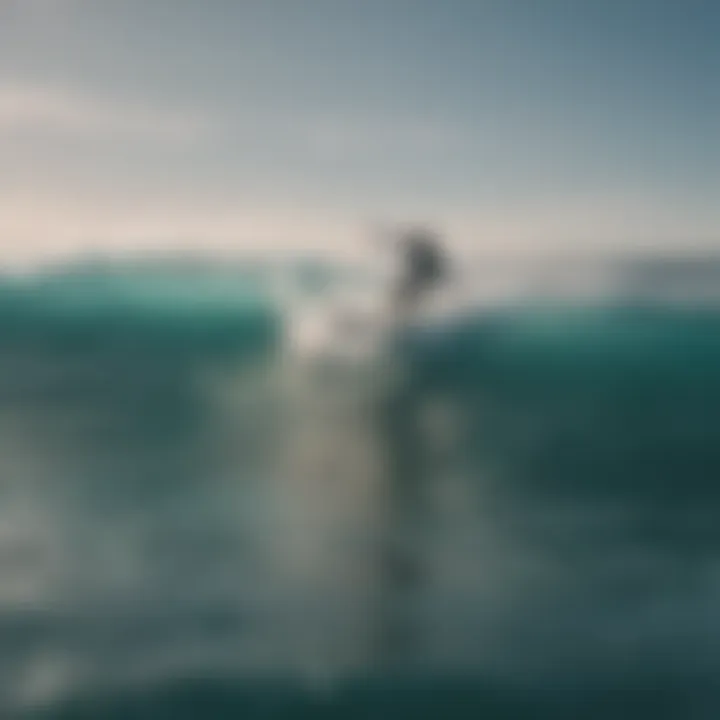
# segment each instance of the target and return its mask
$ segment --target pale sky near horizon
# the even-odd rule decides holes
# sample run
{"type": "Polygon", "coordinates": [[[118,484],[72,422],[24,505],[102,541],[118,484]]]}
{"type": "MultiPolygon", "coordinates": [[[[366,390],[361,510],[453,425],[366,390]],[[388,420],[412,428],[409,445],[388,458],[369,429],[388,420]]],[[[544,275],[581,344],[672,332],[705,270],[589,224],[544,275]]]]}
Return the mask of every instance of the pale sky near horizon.
{"type": "Polygon", "coordinates": [[[720,249],[720,142],[720,7],[711,0],[205,0],[0,0],[0,263],[84,252],[206,248],[211,251],[303,248],[353,253],[374,221],[433,222],[448,233],[453,243],[483,253],[532,253],[560,249],[574,252],[652,249],[680,251],[720,249]]]}

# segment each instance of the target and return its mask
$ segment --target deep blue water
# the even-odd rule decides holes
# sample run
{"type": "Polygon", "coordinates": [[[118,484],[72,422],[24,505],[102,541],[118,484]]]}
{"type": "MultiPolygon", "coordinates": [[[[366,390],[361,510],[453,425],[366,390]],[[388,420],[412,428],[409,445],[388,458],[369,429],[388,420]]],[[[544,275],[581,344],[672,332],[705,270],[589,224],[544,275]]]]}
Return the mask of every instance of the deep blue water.
{"type": "MultiPolygon", "coordinates": [[[[720,312],[711,305],[565,302],[505,305],[418,333],[397,349],[407,373],[391,389],[373,397],[358,375],[320,372],[302,388],[284,340],[287,315],[254,280],[135,271],[86,272],[4,283],[0,293],[0,715],[11,718],[458,717],[523,718],[717,718],[720,696],[715,681],[720,654],[720,312]]],[[[390,374],[381,361],[370,376],[390,374]]]]}

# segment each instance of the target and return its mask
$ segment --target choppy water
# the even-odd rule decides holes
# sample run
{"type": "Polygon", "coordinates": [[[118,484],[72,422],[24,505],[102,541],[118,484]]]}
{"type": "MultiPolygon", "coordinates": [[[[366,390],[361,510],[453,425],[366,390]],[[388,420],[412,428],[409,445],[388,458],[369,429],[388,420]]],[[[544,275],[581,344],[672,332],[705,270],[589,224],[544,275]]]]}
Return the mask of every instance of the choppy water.
{"type": "Polygon", "coordinates": [[[288,343],[288,312],[255,280],[230,270],[200,275],[155,270],[94,271],[4,283],[0,295],[0,715],[11,718],[449,717],[717,717],[720,708],[715,680],[720,656],[720,311],[711,303],[573,301],[506,303],[412,335],[390,359],[301,358],[288,343]]]}

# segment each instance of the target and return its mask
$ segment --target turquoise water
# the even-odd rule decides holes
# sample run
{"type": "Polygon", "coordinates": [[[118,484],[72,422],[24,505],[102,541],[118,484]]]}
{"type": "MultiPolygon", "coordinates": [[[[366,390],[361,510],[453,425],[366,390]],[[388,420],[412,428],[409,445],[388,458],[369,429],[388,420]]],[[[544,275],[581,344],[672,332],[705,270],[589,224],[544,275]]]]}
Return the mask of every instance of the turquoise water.
{"type": "MultiPolygon", "coordinates": [[[[529,718],[716,717],[720,702],[714,679],[718,660],[720,419],[720,312],[708,304],[575,302],[509,304],[418,331],[396,349],[405,373],[373,395],[363,374],[347,367],[342,375],[295,358],[285,341],[289,314],[263,280],[230,270],[200,273],[156,268],[65,273],[3,283],[0,292],[0,715],[19,718],[448,717],[529,718]]],[[[391,377],[388,363],[377,359],[370,378],[391,377]]]]}

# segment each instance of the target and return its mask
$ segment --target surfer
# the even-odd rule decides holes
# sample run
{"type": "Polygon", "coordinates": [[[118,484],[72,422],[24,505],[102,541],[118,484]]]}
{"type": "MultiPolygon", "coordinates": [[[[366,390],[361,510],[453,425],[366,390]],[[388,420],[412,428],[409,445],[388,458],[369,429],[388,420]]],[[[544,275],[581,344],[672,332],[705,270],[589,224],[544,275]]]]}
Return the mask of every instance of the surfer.
{"type": "Polygon", "coordinates": [[[402,339],[407,329],[420,318],[426,301],[448,277],[448,262],[438,234],[427,227],[416,227],[391,236],[393,249],[398,251],[400,263],[399,274],[390,289],[390,307],[391,325],[388,339],[387,374],[391,379],[378,403],[379,446],[383,465],[383,482],[380,489],[381,510],[384,516],[384,524],[378,546],[377,567],[378,574],[374,661],[393,671],[406,664],[419,650],[423,632],[413,614],[414,597],[429,579],[422,544],[425,529],[431,521],[432,508],[427,502],[428,485],[432,478],[432,463],[426,450],[430,444],[423,428],[423,415],[427,394],[414,370],[411,356],[402,350],[402,339]],[[399,339],[400,347],[394,345],[399,339]]]}
{"type": "Polygon", "coordinates": [[[424,298],[447,277],[447,262],[445,254],[441,248],[441,242],[438,234],[428,228],[415,228],[403,234],[400,239],[400,249],[402,253],[402,272],[394,289],[392,301],[394,317],[401,322],[411,320],[417,313],[424,298]]]}

